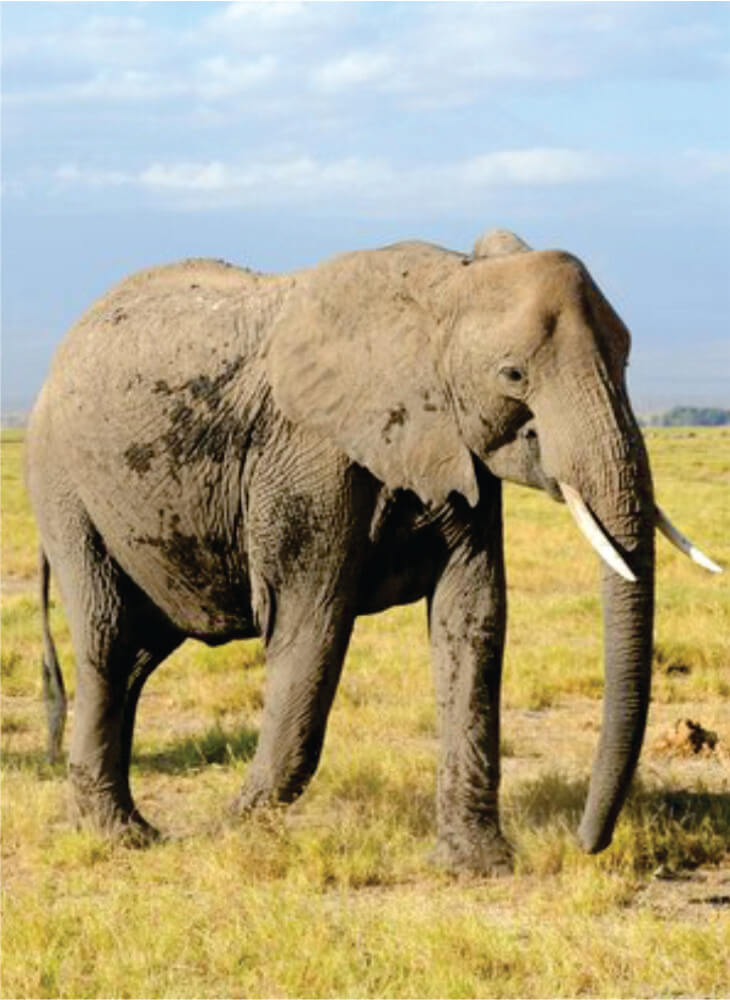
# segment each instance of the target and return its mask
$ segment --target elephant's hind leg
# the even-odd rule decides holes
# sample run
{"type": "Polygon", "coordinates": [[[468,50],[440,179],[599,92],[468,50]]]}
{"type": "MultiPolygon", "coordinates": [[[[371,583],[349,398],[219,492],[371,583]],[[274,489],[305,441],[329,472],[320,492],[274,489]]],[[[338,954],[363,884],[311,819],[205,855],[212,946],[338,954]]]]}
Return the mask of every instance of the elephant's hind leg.
{"type": "MultiPolygon", "coordinates": [[[[129,782],[129,772],[136,708],[144,683],[161,661],[178,646],[182,638],[165,623],[158,621],[156,628],[150,617],[122,603],[116,615],[107,620],[103,627],[96,626],[93,636],[85,629],[79,642],[74,641],[77,663],[77,686],[69,770],[77,816],[109,832],[122,835],[132,842],[144,842],[156,838],[157,832],[141,815],[134,803],[129,782]]],[[[122,586],[119,597],[129,598],[129,588],[122,586]]]]}
{"type": "Polygon", "coordinates": [[[128,811],[125,822],[132,832],[133,839],[149,840],[157,838],[157,832],[141,815],[134,803],[129,782],[129,773],[137,705],[145,682],[157,667],[181,642],[184,637],[165,622],[148,621],[140,630],[144,635],[134,657],[131,669],[127,675],[121,721],[121,744],[119,764],[119,771],[123,784],[123,797],[128,811]]]}
{"type": "Polygon", "coordinates": [[[52,556],[70,625],[76,663],[76,681],[69,772],[74,810],[78,819],[137,843],[155,837],[154,829],[141,817],[134,804],[129,783],[129,767],[135,711],[142,685],[155,667],[183,640],[144,594],[115,563],[83,510],[77,505],[74,516],[65,518],[62,535],[55,537],[52,556]]]}

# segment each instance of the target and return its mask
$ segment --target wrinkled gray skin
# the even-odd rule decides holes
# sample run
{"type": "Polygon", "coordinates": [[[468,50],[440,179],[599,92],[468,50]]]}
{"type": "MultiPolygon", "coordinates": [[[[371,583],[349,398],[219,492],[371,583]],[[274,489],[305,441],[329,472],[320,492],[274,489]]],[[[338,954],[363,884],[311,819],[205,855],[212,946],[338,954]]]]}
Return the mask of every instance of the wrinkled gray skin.
{"type": "MultiPolygon", "coordinates": [[[[77,686],[69,769],[77,810],[103,826],[143,838],[154,833],[134,807],[128,773],[136,704],[144,682],[159,663],[189,635],[214,644],[261,634],[266,645],[267,681],[259,742],[236,807],[243,813],[261,804],[291,801],[301,793],[316,767],[354,617],[426,597],[441,741],[437,783],[437,856],[447,865],[483,871],[504,871],[511,857],[498,825],[499,697],[505,613],[500,475],[555,491],[556,479],[576,488],[639,579],[632,584],[603,569],[606,689],[604,723],[579,837],[589,852],[607,847],[639,753],[648,705],[653,603],[653,500],[648,460],[624,388],[629,335],[579,260],[561,252],[531,252],[511,233],[480,239],[471,258],[419,242],[346,255],[290,276],[263,276],[211,261],[190,261],[132,276],[94,305],[64,340],[34,411],[27,438],[27,481],[41,536],[44,588],[50,561],[68,614],[77,664],[77,686]]],[[[43,626],[46,676],[58,676],[47,623],[43,626]]]]}

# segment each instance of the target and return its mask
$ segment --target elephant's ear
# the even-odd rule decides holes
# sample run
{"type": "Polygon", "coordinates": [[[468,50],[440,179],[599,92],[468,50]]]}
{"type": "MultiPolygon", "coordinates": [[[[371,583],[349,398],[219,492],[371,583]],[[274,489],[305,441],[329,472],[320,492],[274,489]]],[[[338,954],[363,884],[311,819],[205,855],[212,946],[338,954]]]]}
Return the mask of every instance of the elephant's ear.
{"type": "Polygon", "coordinates": [[[425,503],[441,504],[451,491],[460,491],[473,506],[478,502],[478,489],[471,455],[459,435],[446,386],[438,372],[434,347],[435,321],[409,292],[408,269],[394,265],[385,250],[341,257],[299,278],[272,330],[266,359],[275,402],[292,422],[317,430],[337,444],[350,458],[364,466],[390,488],[412,488],[425,503]]]}

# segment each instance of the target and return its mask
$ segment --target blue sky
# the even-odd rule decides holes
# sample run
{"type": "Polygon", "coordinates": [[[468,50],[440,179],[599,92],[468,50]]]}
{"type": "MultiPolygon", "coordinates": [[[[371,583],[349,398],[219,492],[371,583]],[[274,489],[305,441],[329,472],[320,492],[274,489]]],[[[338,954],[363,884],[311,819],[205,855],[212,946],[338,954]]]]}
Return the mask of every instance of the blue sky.
{"type": "Polygon", "coordinates": [[[215,256],[267,271],[304,267],[338,251],[416,237],[467,250],[480,232],[495,225],[513,229],[536,248],[561,247],[581,256],[630,327],[634,340],[629,378],[636,407],[642,412],[677,402],[727,405],[730,398],[730,6],[726,3],[286,3],[266,0],[256,3],[3,3],[2,8],[3,171],[3,410],[27,409],[62,334],[94,298],[130,271],[187,256],[215,256]]]}

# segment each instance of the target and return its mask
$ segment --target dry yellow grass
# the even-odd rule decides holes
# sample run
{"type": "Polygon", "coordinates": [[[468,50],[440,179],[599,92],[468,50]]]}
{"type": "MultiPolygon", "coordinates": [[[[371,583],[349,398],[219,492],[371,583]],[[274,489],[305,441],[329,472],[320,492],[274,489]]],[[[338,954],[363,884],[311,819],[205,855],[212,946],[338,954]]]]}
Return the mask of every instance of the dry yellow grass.
{"type": "MultiPolygon", "coordinates": [[[[34,532],[19,478],[20,445],[3,437],[3,540],[2,757],[2,995],[7,997],[432,996],[727,996],[730,992],[730,770],[724,750],[730,749],[730,614],[727,577],[710,577],[659,542],[654,699],[641,769],[610,850],[587,858],[573,840],[600,720],[601,675],[597,567],[564,510],[541,495],[509,487],[506,502],[510,620],[504,696],[504,821],[517,850],[517,873],[506,879],[454,878],[429,867],[428,853],[433,844],[434,712],[423,606],[416,605],[357,622],[319,771],[304,797],[293,806],[240,824],[225,813],[253,752],[264,670],[259,643],[236,643],[214,651],[189,642],[153,676],[142,699],[132,778],[142,810],[171,836],[145,852],[128,850],[68,824],[63,769],[45,764],[38,606],[34,583],[34,532]],[[687,717],[718,733],[717,751],[696,758],[662,751],[661,733],[687,717]]],[[[727,489],[730,478],[730,435],[726,430],[647,432],[660,503],[717,560],[730,566],[727,489]]],[[[73,664],[62,608],[54,606],[53,623],[71,692],[73,664]]]]}

